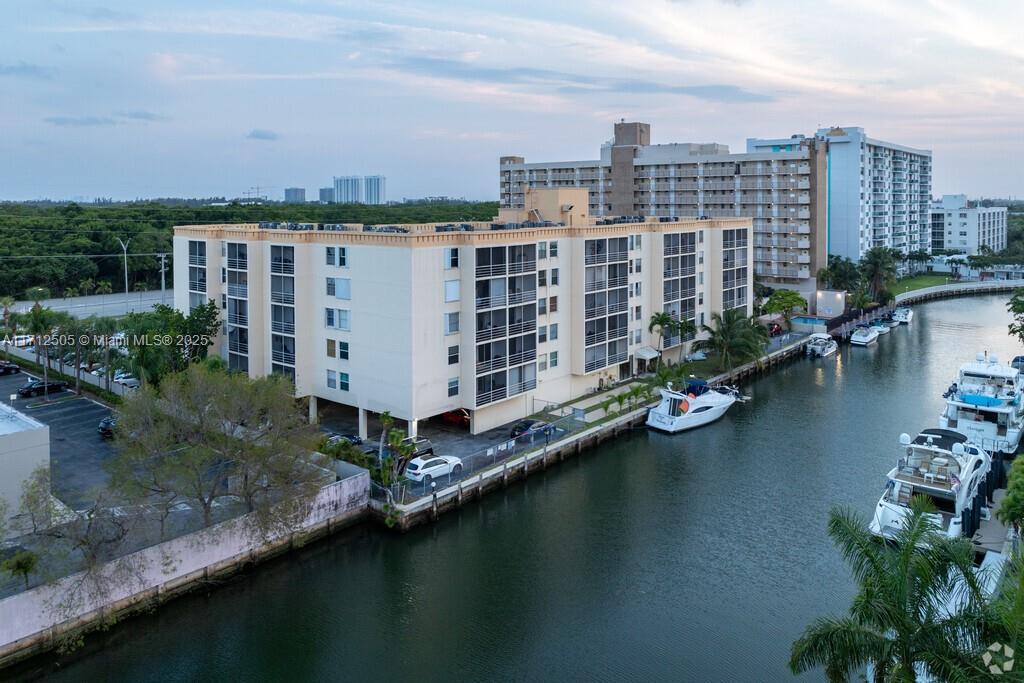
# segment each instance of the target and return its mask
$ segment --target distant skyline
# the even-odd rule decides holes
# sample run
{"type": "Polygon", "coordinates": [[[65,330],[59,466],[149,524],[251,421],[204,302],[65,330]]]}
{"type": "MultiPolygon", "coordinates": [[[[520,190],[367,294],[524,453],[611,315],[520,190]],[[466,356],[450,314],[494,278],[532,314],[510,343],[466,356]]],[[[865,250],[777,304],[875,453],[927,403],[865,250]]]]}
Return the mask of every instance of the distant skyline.
{"type": "Polygon", "coordinates": [[[1024,22],[1024,4],[1007,0],[974,3],[943,0],[797,2],[793,0],[653,0],[639,4],[445,1],[376,3],[318,0],[197,2],[10,0],[3,6],[0,37],[0,199],[94,197],[241,196],[257,184],[270,199],[282,199],[285,187],[304,187],[311,198],[336,175],[386,175],[389,199],[443,195],[496,199],[498,156],[515,153],[531,161],[595,158],[619,117],[652,123],[655,142],[720,142],[741,153],[746,138],[812,134],[819,126],[863,126],[869,136],[934,151],[933,192],[991,196],[1024,196],[1020,162],[1024,153],[1024,53],[1016,32],[1024,22]]]}

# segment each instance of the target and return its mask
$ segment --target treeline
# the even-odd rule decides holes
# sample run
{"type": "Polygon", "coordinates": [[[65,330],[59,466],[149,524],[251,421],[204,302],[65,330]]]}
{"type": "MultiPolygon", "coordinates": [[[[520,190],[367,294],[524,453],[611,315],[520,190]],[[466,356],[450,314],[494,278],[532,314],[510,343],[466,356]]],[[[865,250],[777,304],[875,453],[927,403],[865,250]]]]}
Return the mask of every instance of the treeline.
{"type": "MultiPolygon", "coordinates": [[[[124,277],[122,248],[118,240],[129,240],[129,287],[134,290],[159,288],[160,283],[160,257],[141,254],[172,253],[172,226],[186,224],[250,222],[268,221],[382,223],[411,223],[487,220],[497,214],[497,202],[384,206],[354,205],[288,205],[168,206],[153,202],[110,206],[0,204],[0,296],[27,298],[25,292],[32,287],[43,287],[53,296],[70,296],[123,290],[124,277]]],[[[167,284],[171,285],[171,264],[168,260],[167,284]]]]}

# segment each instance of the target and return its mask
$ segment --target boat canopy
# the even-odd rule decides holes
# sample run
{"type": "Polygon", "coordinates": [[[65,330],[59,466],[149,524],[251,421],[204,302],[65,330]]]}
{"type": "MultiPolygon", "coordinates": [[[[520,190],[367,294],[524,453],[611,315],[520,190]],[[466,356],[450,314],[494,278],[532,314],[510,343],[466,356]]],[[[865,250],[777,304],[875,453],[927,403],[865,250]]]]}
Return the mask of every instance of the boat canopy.
{"type": "Polygon", "coordinates": [[[812,341],[831,341],[832,339],[831,335],[824,333],[812,333],[809,338],[812,341]]]}

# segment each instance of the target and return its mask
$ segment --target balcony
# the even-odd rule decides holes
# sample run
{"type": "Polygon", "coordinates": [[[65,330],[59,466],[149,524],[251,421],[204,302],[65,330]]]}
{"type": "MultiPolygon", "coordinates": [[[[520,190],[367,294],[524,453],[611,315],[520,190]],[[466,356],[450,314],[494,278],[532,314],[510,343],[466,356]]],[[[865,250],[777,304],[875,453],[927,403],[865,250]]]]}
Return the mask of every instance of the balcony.
{"type": "Polygon", "coordinates": [[[585,346],[590,346],[607,341],[607,333],[603,331],[591,333],[585,335],[585,346]]]}
{"type": "Polygon", "coordinates": [[[508,362],[509,366],[514,366],[521,365],[528,362],[534,361],[536,358],[536,349],[532,349],[512,354],[508,358],[508,362]]]}
{"type": "Polygon", "coordinates": [[[513,305],[528,302],[536,301],[537,297],[536,290],[528,290],[526,291],[510,293],[507,298],[509,305],[513,305]]]}
{"type": "Polygon", "coordinates": [[[271,291],[271,301],[274,303],[293,305],[294,303],[294,293],[277,291],[271,291]]]}
{"type": "Polygon", "coordinates": [[[510,385],[508,393],[510,396],[519,394],[536,388],[536,379],[531,379],[525,381],[510,385]]]}
{"type": "Polygon", "coordinates": [[[607,315],[608,310],[606,306],[597,306],[585,310],[585,319],[590,319],[607,315]]]}
{"type": "Polygon", "coordinates": [[[244,326],[242,327],[248,326],[248,319],[247,315],[235,314],[229,314],[227,322],[233,325],[244,326]]]}
{"type": "Polygon", "coordinates": [[[627,361],[627,352],[624,351],[616,354],[609,355],[607,359],[607,364],[610,365],[627,361]]]}
{"type": "Polygon", "coordinates": [[[507,299],[506,295],[495,295],[497,296],[483,297],[478,297],[476,300],[476,306],[477,310],[492,308],[506,305],[507,299]]]}
{"type": "Polygon", "coordinates": [[[236,353],[244,354],[248,354],[248,344],[243,342],[231,341],[229,343],[229,351],[236,353]]]}
{"type": "Polygon", "coordinates": [[[513,323],[508,326],[508,336],[515,336],[526,333],[536,331],[537,325],[536,320],[531,320],[529,321],[525,321],[513,323]]]}
{"type": "Polygon", "coordinates": [[[247,270],[247,259],[241,258],[227,258],[227,268],[234,270],[247,270]]]}
{"type": "Polygon", "coordinates": [[[295,364],[295,356],[294,352],[274,350],[272,353],[272,358],[273,362],[282,363],[293,365],[295,364]]]}
{"type": "Polygon", "coordinates": [[[620,277],[609,278],[607,281],[607,288],[612,289],[626,287],[628,283],[628,276],[618,276],[620,277]]]}
{"type": "Polygon", "coordinates": [[[623,262],[628,260],[628,251],[616,251],[614,252],[609,252],[607,256],[607,262],[623,262]]]}
{"type": "Polygon", "coordinates": [[[505,337],[507,329],[505,325],[499,325],[476,330],[475,337],[477,341],[486,341],[492,339],[505,337]]]}
{"type": "Polygon", "coordinates": [[[677,255],[681,253],[681,248],[678,246],[664,246],[664,255],[667,256],[677,255]]]}
{"type": "Polygon", "coordinates": [[[290,335],[294,335],[295,331],[295,327],[294,323],[279,321],[272,321],[271,328],[273,332],[281,333],[290,335]]]}
{"type": "Polygon", "coordinates": [[[607,289],[608,281],[606,280],[599,280],[595,281],[585,282],[585,292],[589,292],[598,291],[602,290],[607,289]]]}
{"type": "Polygon", "coordinates": [[[207,264],[207,260],[205,255],[196,255],[190,254],[189,257],[188,264],[194,266],[200,266],[205,267],[207,264]]]}
{"type": "Polygon", "coordinates": [[[589,372],[603,368],[607,365],[607,359],[605,358],[598,359],[586,362],[584,368],[585,372],[589,372]]]}
{"type": "Polygon", "coordinates": [[[247,298],[247,285],[237,284],[227,284],[227,292],[229,296],[237,298],[247,298]]]}
{"type": "Polygon", "coordinates": [[[607,262],[607,254],[603,252],[599,253],[585,254],[585,265],[589,265],[602,264],[607,262]]]}
{"type": "Polygon", "coordinates": [[[294,274],[294,261],[276,260],[271,260],[271,273],[276,274],[294,274]]]}
{"type": "Polygon", "coordinates": [[[526,261],[513,261],[508,264],[508,274],[516,274],[534,271],[536,270],[536,260],[528,260],[526,261]]]}
{"type": "Polygon", "coordinates": [[[615,340],[627,337],[628,329],[625,325],[621,327],[609,330],[607,335],[609,340],[615,340]]]}
{"type": "Polygon", "coordinates": [[[484,361],[476,362],[476,374],[486,374],[499,369],[507,368],[508,361],[508,357],[504,356],[500,356],[484,361]]]}
{"type": "Polygon", "coordinates": [[[507,397],[507,387],[499,387],[486,392],[477,394],[476,399],[476,406],[479,407],[507,397]]]}
{"type": "Polygon", "coordinates": [[[189,290],[196,292],[205,292],[207,291],[205,279],[201,281],[197,280],[189,280],[189,290]]]}

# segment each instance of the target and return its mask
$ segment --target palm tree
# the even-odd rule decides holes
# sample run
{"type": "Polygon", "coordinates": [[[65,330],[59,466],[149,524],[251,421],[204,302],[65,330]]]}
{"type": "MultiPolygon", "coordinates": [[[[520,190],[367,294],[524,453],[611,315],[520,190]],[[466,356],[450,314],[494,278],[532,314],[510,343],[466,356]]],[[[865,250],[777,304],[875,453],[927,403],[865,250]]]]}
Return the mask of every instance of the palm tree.
{"type": "Polygon", "coordinates": [[[763,327],[752,318],[746,317],[744,308],[733,308],[720,313],[712,313],[712,325],[702,325],[701,330],[707,334],[706,338],[698,340],[692,345],[695,350],[714,352],[718,356],[720,369],[727,370],[735,365],[758,357],[762,354],[764,341],[768,337],[763,327]]]}
{"type": "MultiPolygon", "coordinates": [[[[4,296],[0,298],[0,306],[3,310],[3,326],[6,334],[8,334],[12,337],[16,336],[11,330],[11,310],[16,302],[14,298],[10,296],[4,296]]],[[[9,344],[5,344],[8,361],[10,356],[9,351],[9,344]]]]}
{"type": "MultiPolygon", "coordinates": [[[[91,317],[90,322],[95,338],[101,338],[105,341],[103,342],[104,356],[104,367],[107,368],[105,386],[106,390],[110,392],[111,374],[110,370],[111,358],[111,339],[117,330],[117,320],[111,317],[91,317]]],[[[139,375],[140,382],[146,381],[140,370],[139,375]]]]}
{"type": "Polygon", "coordinates": [[[37,305],[43,300],[50,298],[51,294],[48,288],[40,286],[35,286],[26,290],[26,297],[37,305]]]}
{"type": "Polygon", "coordinates": [[[882,291],[890,288],[896,277],[896,256],[900,254],[894,250],[886,247],[873,247],[865,253],[861,261],[861,270],[864,278],[870,290],[871,296],[875,297],[882,291]]]}
{"type": "Polygon", "coordinates": [[[106,280],[102,280],[97,283],[95,290],[96,294],[108,294],[112,293],[112,287],[110,282],[106,280]]]}
{"type": "Polygon", "coordinates": [[[684,344],[680,344],[676,362],[677,364],[682,362],[684,347],[685,342],[692,340],[698,331],[695,321],[690,319],[685,319],[681,320],[675,320],[674,329],[673,328],[674,335],[679,335],[681,340],[684,344]]]}
{"type": "Polygon", "coordinates": [[[49,334],[52,327],[50,324],[51,314],[50,309],[42,307],[38,302],[33,305],[28,315],[27,326],[27,331],[35,338],[35,353],[36,357],[35,361],[37,365],[41,364],[40,358],[42,350],[43,337],[49,334]]]}
{"type": "MultiPolygon", "coordinates": [[[[17,336],[20,324],[23,322],[24,314],[18,313],[12,311],[5,316],[5,333],[11,337],[11,343],[13,343],[17,336]]],[[[5,344],[6,359],[10,361],[10,344],[5,344]]]]}
{"type": "Polygon", "coordinates": [[[677,321],[667,312],[661,311],[653,314],[650,319],[648,329],[649,333],[654,333],[656,328],[658,330],[659,340],[658,348],[659,352],[659,361],[664,349],[664,341],[666,336],[672,336],[672,331],[677,321]]]}
{"type": "Polygon", "coordinates": [[[836,508],[831,512],[827,532],[850,566],[858,589],[846,617],[822,617],[811,624],[791,647],[790,669],[797,674],[822,666],[829,681],[846,681],[850,675],[868,665],[874,666],[874,682],[893,681],[912,683],[924,671],[935,680],[976,680],[970,677],[983,622],[984,599],[979,580],[973,568],[973,550],[968,539],[946,537],[933,519],[934,505],[925,497],[915,497],[903,527],[888,545],[869,533],[862,517],[850,511],[836,508]]]}
{"type": "Polygon", "coordinates": [[[871,297],[866,287],[862,285],[851,295],[849,304],[853,308],[858,309],[862,315],[867,305],[871,302],[871,297]]]}

